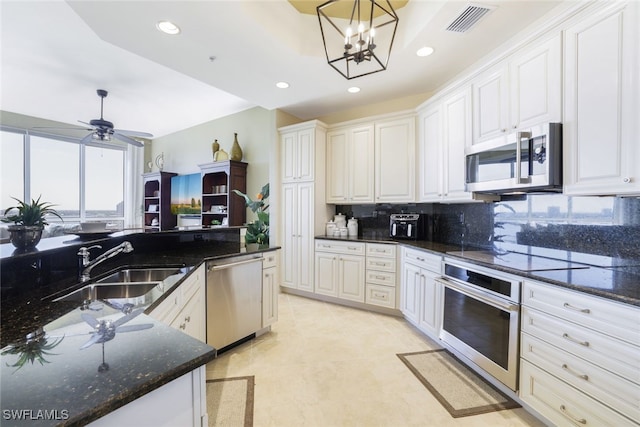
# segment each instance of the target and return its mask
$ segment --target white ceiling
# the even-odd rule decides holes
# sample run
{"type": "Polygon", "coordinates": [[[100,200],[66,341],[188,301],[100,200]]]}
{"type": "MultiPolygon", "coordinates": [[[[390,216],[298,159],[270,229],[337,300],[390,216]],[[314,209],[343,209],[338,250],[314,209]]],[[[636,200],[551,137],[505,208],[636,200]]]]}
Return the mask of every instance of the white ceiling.
{"type": "Polygon", "coordinates": [[[99,100],[95,89],[107,89],[104,118],[113,122],[116,128],[149,132],[158,137],[256,106],[268,109],[281,109],[304,120],[384,100],[434,91],[528,25],[558,5],[558,1],[492,0],[475,2],[498,7],[465,34],[446,32],[445,28],[466,6],[469,2],[453,0],[412,0],[397,12],[400,21],[387,71],[347,81],[326,63],[317,16],[301,14],[287,0],[117,1],[48,1],[0,0],[1,33],[0,110],[72,124],[100,117],[99,100]],[[169,19],[181,26],[182,34],[170,37],[156,30],[156,21],[169,19]],[[423,45],[435,47],[435,54],[420,59],[414,52],[423,45]],[[356,84],[363,90],[357,94],[348,94],[345,89],[356,84]],[[290,84],[289,90],[276,89],[275,83],[283,80],[290,84]]]}

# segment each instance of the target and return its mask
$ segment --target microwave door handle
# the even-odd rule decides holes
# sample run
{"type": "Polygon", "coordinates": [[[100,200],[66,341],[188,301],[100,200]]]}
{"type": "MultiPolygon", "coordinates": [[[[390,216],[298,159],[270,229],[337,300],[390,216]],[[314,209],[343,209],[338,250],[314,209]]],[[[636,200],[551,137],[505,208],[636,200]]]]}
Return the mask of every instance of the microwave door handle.
{"type": "Polygon", "coordinates": [[[412,224],[408,224],[407,237],[412,237],[412,224]]]}
{"type": "Polygon", "coordinates": [[[525,131],[520,131],[516,133],[516,157],[517,161],[516,170],[516,179],[518,184],[525,184],[530,183],[530,178],[528,173],[529,165],[531,161],[531,157],[530,152],[527,160],[527,172],[525,177],[523,177],[522,170],[522,163],[521,158],[522,154],[521,143],[523,139],[529,140],[531,137],[531,132],[525,131]]]}
{"type": "Polygon", "coordinates": [[[392,236],[396,236],[396,228],[397,224],[395,223],[393,223],[392,226],[392,230],[391,234],[392,236]]]}

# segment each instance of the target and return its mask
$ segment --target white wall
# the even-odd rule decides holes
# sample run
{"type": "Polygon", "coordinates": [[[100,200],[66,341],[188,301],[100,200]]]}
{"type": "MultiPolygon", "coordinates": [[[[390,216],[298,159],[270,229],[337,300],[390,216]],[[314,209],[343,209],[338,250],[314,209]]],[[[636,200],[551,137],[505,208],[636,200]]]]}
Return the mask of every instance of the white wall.
{"type": "Polygon", "coordinates": [[[243,157],[242,161],[248,163],[247,174],[247,192],[252,198],[259,192],[263,185],[270,181],[271,165],[272,160],[271,154],[277,147],[277,131],[275,127],[275,112],[256,107],[245,111],[212,121],[162,137],[154,139],[151,145],[151,158],[155,159],[162,152],[164,156],[164,170],[177,173],[181,175],[200,172],[198,165],[214,161],[211,146],[216,138],[221,148],[230,153],[234,137],[234,133],[238,133],[238,140],[243,152],[243,157]]]}

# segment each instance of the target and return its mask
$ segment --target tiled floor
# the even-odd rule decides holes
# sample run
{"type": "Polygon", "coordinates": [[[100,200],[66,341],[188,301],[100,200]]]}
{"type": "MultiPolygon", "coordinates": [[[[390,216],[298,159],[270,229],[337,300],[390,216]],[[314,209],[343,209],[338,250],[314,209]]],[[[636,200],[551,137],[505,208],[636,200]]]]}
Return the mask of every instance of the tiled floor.
{"type": "Polygon", "coordinates": [[[279,301],[279,321],[272,327],[272,331],[223,354],[206,366],[209,379],[251,375],[255,375],[254,425],[283,427],[314,426],[322,427],[345,426],[543,426],[535,418],[522,409],[508,410],[454,419],[448,413],[398,358],[395,354],[439,348],[436,344],[400,318],[373,313],[281,293],[279,301]]]}

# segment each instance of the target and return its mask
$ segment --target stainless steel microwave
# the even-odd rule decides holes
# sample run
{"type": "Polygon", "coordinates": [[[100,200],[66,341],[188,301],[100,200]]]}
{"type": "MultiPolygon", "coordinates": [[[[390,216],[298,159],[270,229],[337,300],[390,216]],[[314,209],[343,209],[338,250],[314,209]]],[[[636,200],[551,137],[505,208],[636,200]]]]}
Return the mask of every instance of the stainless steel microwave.
{"type": "Polygon", "coordinates": [[[529,129],[516,132],[498,140],[481,144],[468,150],[466,156],[466,190],[472,192],[499,194],[535,192],[562,192],[562,125],[558,123],[547,123],[529,129]]]}

